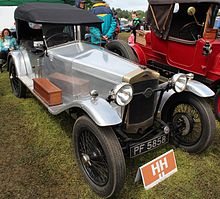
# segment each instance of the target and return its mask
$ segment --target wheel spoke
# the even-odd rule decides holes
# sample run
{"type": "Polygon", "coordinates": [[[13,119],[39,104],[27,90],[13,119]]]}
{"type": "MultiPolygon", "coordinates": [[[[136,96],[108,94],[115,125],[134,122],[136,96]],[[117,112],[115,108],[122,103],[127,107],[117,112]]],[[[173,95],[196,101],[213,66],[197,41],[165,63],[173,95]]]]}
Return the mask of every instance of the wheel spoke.
{"type": "Polygon", "coordinates": [[[191,145],[196,143],[200,139],[202,130],[201,121],[201,119],[199,113],[197,109],[191,105],[187,104],[181,104],[177,106],[173,112],[173,118],[177,117],[176,121],[173,121],[174,128],[176,132],[174,134],[175,139],[177,139],[177,140],[185,145],[191,145]]]}
{"type": "Polygon", "coordinates": [[[82,130],[80,135],[79,138],[79,145],[78,143],[79,151],[80,155],[81,153],[81,157],[80,159],[83,166],[86,172],[92,181],[96,184],[100,186],[104,186],[108,181],[109,175],[109,170],[105,155],[100,143],[96,137],[94,135],[89,129],[85,129],[83,130],[82,130]]]}
{"type": "Polygon", "coordinates": [[[93,142],[93,139],[90,135],[88,131],[86,133],[85,140],[86,138],[86,143],[88,150],[89,154],[91,154],[96,150],[95,146],[97,143],[96,144],[94,140],[93,142]]]}
{"type": "Polygon", "coordinates": [[[102,175],[106,175],[107,177],[108,173],[108,170],[105,164],[105,167],[104,167],[98,163],[94,161],[91,161],[92,165],[92,166],[96,171],[102,175]]]}
{"type": "Polygon", "coordinates": [[[86,146],[84,134],[82,134],[80,142],[82,146],[82,150],[86,153],[87,153],[87,147],[86,146]]]}

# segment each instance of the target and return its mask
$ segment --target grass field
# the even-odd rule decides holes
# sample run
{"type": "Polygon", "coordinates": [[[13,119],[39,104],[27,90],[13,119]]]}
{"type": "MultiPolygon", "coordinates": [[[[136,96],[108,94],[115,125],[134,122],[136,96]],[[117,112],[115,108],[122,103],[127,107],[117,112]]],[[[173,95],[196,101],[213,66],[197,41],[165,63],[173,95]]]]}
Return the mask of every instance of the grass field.
{"type": "MultiPolygon", "coordinates": [[[[99,198],[91,190],[82,177],[72,151],[71,140],[71,133],[74,121],[65,113],[53,117],[30,93],[26,99],[18,99],[12,95],[8,77],[8,73],[5,71],[0,76],[0,114],[1,118],[0,125],[0,199],[33,199],[37,198],[78,199],[94,199],[99,198]]],[[[210,148],[204,153],[200,155],[191,155],[179,149],[175,149],[176,161],[177,159],[178,172],[149,191],[145,191],[141,183],[134,184],[134,180],[138,167],[169,150],[173,147],[168,145],[137,158],[130,160],[126,160],[127,166],[127,176],[125,185],[121,193],[118,198],[123,199],[144,199],[148,198],[155,199],[220,199],[220,126],[217,122],[217,130],[214,141],[210,148]]]]}
{"type": "Polygon", "coordinates": [[[128,38],[130,34],[131,33],[123,32],[119,34],[119,39],[126,41],[127,41],[128,38]]]}

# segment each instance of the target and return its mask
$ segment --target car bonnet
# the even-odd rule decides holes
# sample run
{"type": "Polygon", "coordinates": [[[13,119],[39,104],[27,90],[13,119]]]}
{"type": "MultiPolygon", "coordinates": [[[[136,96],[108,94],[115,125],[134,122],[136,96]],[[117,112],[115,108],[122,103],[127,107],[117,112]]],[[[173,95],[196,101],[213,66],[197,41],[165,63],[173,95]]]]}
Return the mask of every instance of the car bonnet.
{"type": "Polygon", "coordinates": [[[139,65],[136,64],[130,61],[120,57],[117,55],[101,47],[83,43],[79,42],[80,43],[73,43],[63,46],[48,49],[48,55],[55,57],[60,60],[68,62],[71,62],[72,69],[82,72],[103,80],[116,84],[121,83],[125,75],[139,69],[139,65]]]}

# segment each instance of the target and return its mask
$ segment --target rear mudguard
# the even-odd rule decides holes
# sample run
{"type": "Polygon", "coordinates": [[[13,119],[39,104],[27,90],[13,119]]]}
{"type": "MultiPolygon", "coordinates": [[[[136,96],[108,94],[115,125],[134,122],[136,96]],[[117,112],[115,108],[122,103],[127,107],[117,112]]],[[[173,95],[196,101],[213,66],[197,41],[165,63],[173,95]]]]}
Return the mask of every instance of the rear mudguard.
{"type": "Polygon", "coordinates": [[[16,70],[18,77],[27,75],[28,71],[27,67],[25,66],[29,65],[28,69],[32,69],[31,66],[30,62],[29,57],[28,55],[24,56],[20,50],[17,50],[10,52],[8,58],[7,63],[8,61],[8,65],[9,67],[9,63],[11,59],[13,60],[16,68],[16,70]]]}
{"type": "MultiPolygon", "coordinates": [[[[210,88],[200,82],[199,82],[195,80],[188,80],[186,88],[184,92],[190,92],[200,97],[208,98],[209,97],[213,97],[215,94],[210,88]]],[[[160,113],[168,100],[172,95],[179,95],[173,90],[169,90],[169,91],[164,93],[162,100],[160,105],[159,112],[160,113]]],[[[164,84],[166,84],[165,82],[164,84]]]]}

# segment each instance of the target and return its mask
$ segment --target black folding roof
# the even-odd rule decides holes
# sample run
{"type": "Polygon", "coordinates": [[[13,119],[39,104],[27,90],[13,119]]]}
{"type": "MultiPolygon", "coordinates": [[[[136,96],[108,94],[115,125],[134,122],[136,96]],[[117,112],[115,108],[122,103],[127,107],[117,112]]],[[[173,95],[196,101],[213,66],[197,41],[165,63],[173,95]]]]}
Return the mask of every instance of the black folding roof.
{"type": "Polygon", "coordinates": [[[179,4],[184,3],[220,3],[220,1],[218,0],[148,0],[149,4],[153,5],[160,4],[168,4],[181,3],[179,4]]]}
{"type": "Polygon", "coordinates": [[[15,20],[20,20],[28,22],[40,23],[61,24],[72,24],[76,25],[91,24],[100,24],[103,22],[97,16],[87,11],[71,6],[71,5],[55,3],[28,3],[20,6],[15,10],[15,15],[14,13],[15,20]]]}
{"type": "Polygon", "coordinates": [[[64,3],[72,5],[74,4],[74,1],[72,0],[0,0],[0,6],[16,6],[26,3],[35,2],[39,2],[37,3],[41,2],[56,3],[64,3]]]}
{"type": "MultiPolygon", "coordinates": [[[[157,36],[163,39],[167,39],[169,35],[170,28],[173,16],[174,4],[177,3],[181,4],[200,3],[207,3],[208,6],[211,4],[220,4],[220,0],[148,0],[149,4],[149,6],[147,16],[147,22],[149,26],[150,24],[151,30],[153,30],[157,36]]],[[[207,11],[208,9],[208,7],[207,6],[207,11]]]]}

